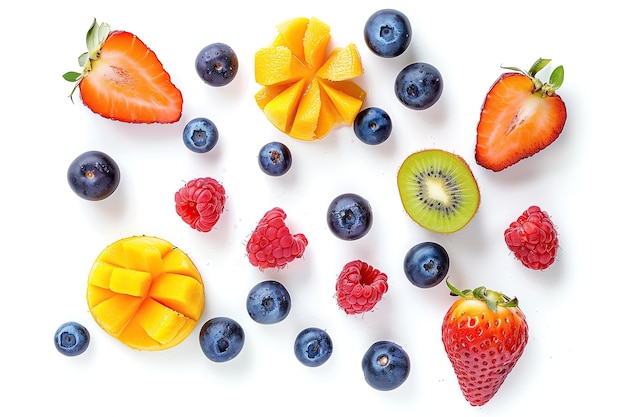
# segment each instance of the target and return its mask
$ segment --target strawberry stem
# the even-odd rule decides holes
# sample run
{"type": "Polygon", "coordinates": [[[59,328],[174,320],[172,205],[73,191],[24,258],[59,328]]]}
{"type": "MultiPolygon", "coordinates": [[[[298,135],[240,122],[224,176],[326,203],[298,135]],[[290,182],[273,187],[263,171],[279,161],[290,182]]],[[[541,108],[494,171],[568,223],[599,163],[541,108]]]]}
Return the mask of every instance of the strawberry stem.
{"type": "Polygon", "coordinates": [[[81,54],[78,59],[79,66],[83,68],[82,73],[71,71],[63,74],[63,78],[67,81],[75,83],[69,97],[73,100],[73,96],[82,78],[84,78],[91,69],[91,62],[97,60],[99,57],[101,47],[111,31],[110,26],[106,23],[98,24],[95,17],[88,31],[86,37],[87,52],[81,54]]]}
{"type": "Polygon", "coordinates": [[[534,84],[534,93],[538,93],[543,97],[553,95],[555,91],[562,86],[564,79],[564,69],[562,65],[555,68],[550,76],[549,82],[545,83],[538,78],[537,77],[537,73],[544,69],[551,61],[551,59],[543,58],[538,58],[527,72],[516,67],[500,66],[504,69],[522,73],[530,78],[534,84]]]}
{"type": "Polygon", "coordinates": [[[497,311],[498,306],[508,308],[518,307],[518,301],[516,297],[511,298],[502,293],[490,290],[483,286],[475,288],[474,290],[469,290],[467,289],[462,291],[453,286],[446,278],[446,284],[450,290],[451,295],[458,296],[468,299],[473,299],[483,301],[487,304],[488,308],[493,311],[497,311]]]}

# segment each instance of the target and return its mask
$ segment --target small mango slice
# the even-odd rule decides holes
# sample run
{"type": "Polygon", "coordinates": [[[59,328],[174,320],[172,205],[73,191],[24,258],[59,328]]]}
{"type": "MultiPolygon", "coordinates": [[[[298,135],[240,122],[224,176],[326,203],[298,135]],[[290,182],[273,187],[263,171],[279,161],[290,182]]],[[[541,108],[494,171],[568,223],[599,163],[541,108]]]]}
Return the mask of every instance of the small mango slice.
{"type": "Polygon", "coordinates": [[[323,63],[326,57],[327,49],[330,38],[330,27],[320,20],[314,17],[310,19],[310,20],[302,40],[305,60],[308,65],[312,68],[319,68],[323,63]]]}
{"type": "Polygon", "coordinates": [[[340,81],[352,79],[355,74],[362,74],[363,70],[362,63],[356,45],[353,43],[344,48],[336,48],[321,67],[316,71],[316,76],[323,79],[331,81],[340,81]]]}
{"type": "Polygon", "coordinates": [[[181,342],[191,333],[201,316],[204,309],[204,286],[200,273],[190,258],[181,250],[164,239],[147,236],[136,236],[119,240],[106,247],[94,262],[90,271],[87,284],[87,300],[89,309],[95,320],[102,329],[129,347],[140,350],[161,350],[173,347],[181,342]]]}
{"type": "Polygon", "coordinates": [[[263,85],[268,86],[285,83],[290,83],[302,78],[306,74],[306,70],[301,61],[297,59],[289,48],[285,46],[271,46],[273,47],[264,48],[258,51],[255,55],[255,65],[257,69],[255,73],[256,82],[263,85]]]}
{"type": "Polygon", "coordinates": [[[328,56],[327,51],[331,39],[329,26],[315,17],[310,18],[298,17],[277,24],[278,34],[269,47],[261,48],[255,55],[255,79],[262,87],[255,95],[255,101],[270,122],[279,130],[294,138],[302,140],[316,140],[325,137],[336,125],[343,124],[351,125],[362,106],[366,92],[352,81],[363,74],[362,62],[355,43],[333,49],[328,56]]]}
{"type": "Polygon", "coordinates": [[[337,110],[342,120],[347,124],[352,124],[362,106],[362,101],[358,98],[354,97],[349,94],[324,83],[322,83],[322,86],[337,110]]]}
{"type": "Polygon", "coordinates": [[[289,19],[276,26],[279,33],[273,44],[276,46],[286,46],[294,55],[298,59],[302,62],[305,62],[303,40],[309,23],[309,19],[304,17],[298,17],[289,19]]]}
{"type": "Polygon", "coordinates": [[[301,99],[294,120],[290,133],[295,138],[306,140],[315,137],[317,127],[322,105],[321,92],[318,80],[314,79],[311,83],[308,90],[304,94],[301,99]]]}
{"type": "Polygon", "coordinates": [[[298,109],[299,104],[305,85],[305,80],[301,80],[290,86],[271,99],[265,106],[263,110],[267,118],[280,130],[284,132],[290,131],[293,124],[293,120],[298,109]]]}

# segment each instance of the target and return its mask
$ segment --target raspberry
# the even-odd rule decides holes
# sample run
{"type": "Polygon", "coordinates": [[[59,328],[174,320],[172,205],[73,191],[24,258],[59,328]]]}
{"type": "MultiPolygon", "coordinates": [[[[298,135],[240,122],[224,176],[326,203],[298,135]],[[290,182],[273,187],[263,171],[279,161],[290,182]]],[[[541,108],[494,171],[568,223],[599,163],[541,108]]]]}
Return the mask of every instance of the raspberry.
{"type": "Polygon", "coordinates": [[[504,233],[504,238],[508,247],[519,260],[528,268],[535,270],[543,270],[549,267],[555,260],[558,247],[558,240],[557,233],[554,226],[547,213],[543,211],[537,206],[531,206],[518,217],[517,221],[511,223],[504,233]]]}
{"type": "Polygon", "coordinates": [[[292,235],[285,223],[286,213],[280,208],[273,208],[267,212],[259,222],[256,228],[253,232],[246,246],[248,259],[251,264],[262,270],[269,268],[282,268],[295,259],[300,258],[303,254],[308,242],[306,238],[303,234],[296,234],[292,235]]]}
{"type": "Polygon", "coordinates": [[[345,265],[338,278],[336,284],[336,296],[339,306],[348,314],[352,314],[363,313],[372,310],[386,292],[388,288],[387,275],[383,273],[364,262],[359,260],[354,260],[345,265]]]}
{"type": "Polygon", "coordinates": [[[215,225],[219,219],[224,209],[226,196],[224,187],[214,179],[208,178],[199,178],[189,181],[179,190],[175,194],[176,211],[183,221],[195,229],[202,232],[209,232],[215,225]]]}

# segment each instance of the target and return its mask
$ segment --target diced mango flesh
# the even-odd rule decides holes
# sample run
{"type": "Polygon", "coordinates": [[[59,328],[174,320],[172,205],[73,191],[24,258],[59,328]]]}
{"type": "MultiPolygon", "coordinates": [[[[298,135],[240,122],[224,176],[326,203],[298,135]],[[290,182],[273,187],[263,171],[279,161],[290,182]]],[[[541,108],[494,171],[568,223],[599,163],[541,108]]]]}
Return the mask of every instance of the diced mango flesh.
{"type": "Polygon", "coordinates": [[[304,80],[300,80],[300,81],[290,86],[281,92],[267,103],[263,109],[265,114],[269,121],[281,131],[290,131],[299,103],[305,85],[304,80]]]}
{"type": "Polygon", "coordinates": [[[286,46],[294,55],[298,59],[302,62],[305,62],[303,39],[309,23],[309,19],[302,17],[297,17],[283,22],[276,26],[279,33],[274,43],[274,45],[286,46]]]}
{"type": "Polygon", "coordinates": [[[89,274],[87,290],[88,307],[96,322],[108,333],[130,347],[141,350],[163,350],[177,345],[189,335],[197,323],[204,309],[204,288],[201,275],[189,257],[182,251],[167,241],[154,237],[139,236],[122,239],[113,243],[103,250],[94,263],[89,274]]]}
{"type": "Polygon", "coordinates": [[[351,80],[362,75],[363,71],[360,55],[355,45],[351,44],[343,48],[335,48],[327,57],[327,51],[330,40],[330,27],[316,18],[300,18],[288,19],[277,26],[278,34],[274,41],[269,47],[260,49],[255,56],[255,80],[263,86],[255,95],[256,103],[264,112],[269,121],[279,130],[295,138],[303,140],[314,140],[323,138],[338,124],[352,124],[365,99],[365,92],[351,80]]]}
{"type": "Polygon", "coordinates": [[[263,48],[255,53],[255,66],[257,69],[255,72],[256,82],[262,85],[270,86],[271,85],[294,82],[305,76],[306,70],[301,62],[294,55],[288,47],[284,46],[274,46],[267,48],[263,48]]]}
{"type": "Polygon", "coordinates": [[[346,124],[352,124],[361,108],[362,104],[361,100],[352,96],[349,94],[337,89],[331,87],[326,84],[321,84],[341,117],[346,124]]]}
{"type": "Polygon", "coordinates": [[[139,324],[151,338],[163,345],[167,345],[171,340],[175,338],[178,333],[185,325],[186,321],[191,320],[183,315],[149,298],[144,301],[141,309],[137,312],[136,317],[139,324]]]}
{"type": "Polygon", "coordinates": [[[308,65],[312,68],[319,68],[323,63],[326,56],[327,49],[330,38],[330,27],[318,19],[314,17],[310,19],[302,40],[305,60],[308,65]]]}
{"type": "Polygon", "coordinates": [[[306,140],[315,137],[315,134],[322,106],[321,93],[318,80],[313,80],[308,89],[303,96],[298,107],[290,133],[295,138],[306,140]]]}
{"type": "Polygon", "coordinates": [[[341,81],[354,78],[355,74],[362,74],[363,71],[361,59],[355,44],[351,44],[344,48],[336,48],[325,62],[319,69],[316,74],[320,78],[331,81],[341,81]]]}
{"type": "Polygon", "coordinates": [[[199,319],[202,312],[202,301],[204,297],[204,293],[202,284],[194,278],[184,275],[169,273],[164,273],[155,278],[150,289],[150,297],[168,307],[183,314],[195,320],[199,319]]]}
{"type": "Polygon", "coordinates": [[[116,293],[129,295],[137,297],[144,297],[147,293],[152,281],[152,276],[150,272],[140,271],[116,267],[111,273],[109,285],[110,290],[116,293]]]}

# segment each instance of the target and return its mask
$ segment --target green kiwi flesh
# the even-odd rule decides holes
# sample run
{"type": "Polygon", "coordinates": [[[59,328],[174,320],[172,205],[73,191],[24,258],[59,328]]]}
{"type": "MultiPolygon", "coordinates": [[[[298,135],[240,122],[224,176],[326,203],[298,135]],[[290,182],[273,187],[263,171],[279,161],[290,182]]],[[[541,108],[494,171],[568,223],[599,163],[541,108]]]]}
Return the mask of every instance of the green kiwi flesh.
{"type": "Polygon", "coordinates": [[[480,193],[474,176],[465,160],[458,155],[439,149],[427,149],[410,154],[402,164],[397,174],[397,183],[402,203],[406,212],[416,223],[429,230],[441,233],[453,233],[467,225],[477,212],[480,201],[480,193]]]}

